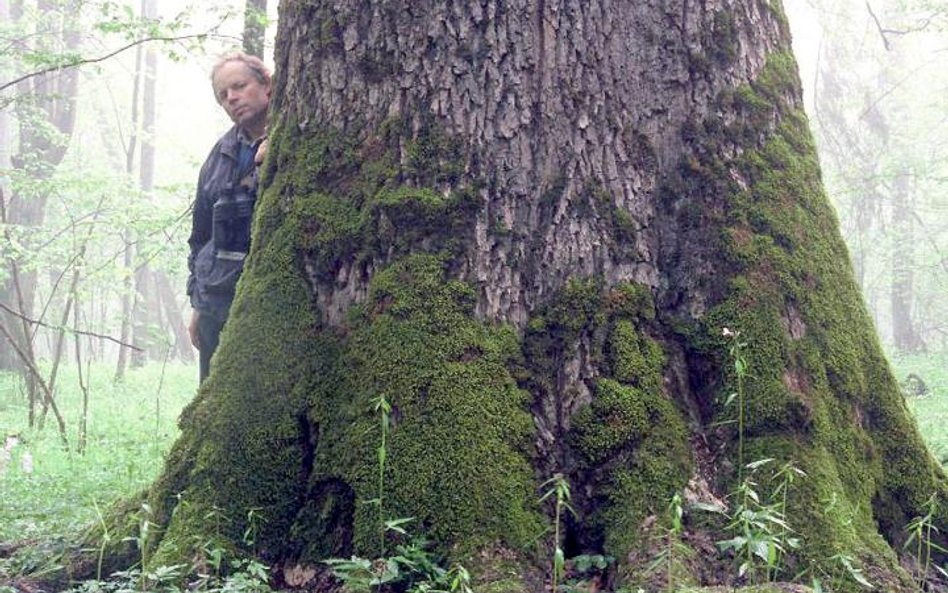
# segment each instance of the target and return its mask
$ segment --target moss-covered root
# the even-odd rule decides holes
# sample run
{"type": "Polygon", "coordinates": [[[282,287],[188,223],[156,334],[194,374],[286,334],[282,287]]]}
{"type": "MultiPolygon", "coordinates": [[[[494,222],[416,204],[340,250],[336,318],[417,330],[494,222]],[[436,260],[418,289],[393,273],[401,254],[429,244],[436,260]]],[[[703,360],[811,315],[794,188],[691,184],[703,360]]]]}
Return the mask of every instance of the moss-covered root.
{"type": "MultiPolygon", "coordinates": [[[[747,366],[743,374],[742,435],[733,424],[721,435],[733,463],[738,457],[730,443],[744,442],[744,462],[776,457],[778,465],[791,460],[808,474],[796,484],[787,501],[786,515],[803,542],[795,556],[796,569],[830,573],[838,569],[840,554],[853,558],[871,580],[886,591],[911,591],[916,589],[896,558],[907,535],[904,527],[913,517],[925,514],[924,504],[934,493],[946,501],[948,486],[945,474],[925,448],[885,360],[851,271],[834,213],[822,191],[819,166],[804,114],[788,97],[800,96],[792,55],[774,53],[757,80],[719,99],[737,107],[741,117],[728,121],[713,117],[689,135],[700,157],[683,164],[679,190],[696,204],[708,200],[707,188],[713,188],[719,207],[702,210],[700,228],[714,228],[716,235],[706,237],[717,254],[714,301],[702,318],[682,335],[697,360],[719,360],[721,369],[732,369],[724,382],[701,396],[711,403],[718,422],[733,422],[738,403],[723,404],[739,378],[725,355],[734,338],[744,342],[747,366]],[[721,147],[739,140],[742,149],[724,158],[721,147]],[[722,327],[741,332],[738,338],[722,336],[722,327]],[[688,189],[696,176],[702,180],[704,190],[688,189]]],[[[948,525],[948,508],[933,517],[942,546],[948,525]]],[[[775,485],[762,480],[760,488],[770,492],[775,485]]],[[[843,590],[859,590],[851,578],[843,590]]]]}
{"type": "Polygon", "coordinates": [[[171,452],[163,472],[148,495],[158,529],[157,548],[151,556],[152,564],[182,564],[190,566],[206,557],[208,548],[253,550],[269,561],[283,555],[286,535],[298,511],[311,468],[314,435],[307,418],[311,382],[323,376],[332,348],[331,340],[320,334],[310,303],[309,290],[297,261],[296,240],[301,231],[295,220],[289,218],[257,241],[238,289],[238,294],[213,362],[211,375],[181,417],[182,435],[171,452]]]}
{"type": "Polygon", "coordinates": [[[453,557],[500,543],[518,549],[537,537],[543,528],[535,500],[535,485],[528,458],[532,425],[527,394],[519,389],[509,370],[520,355],[516,334],[508,327],[492,327],[474,318],[475,293],[468,284],[448,278],[444,258],[432,255],[409,255],[374,275],[366,305],[351,311],[347,339],[340,352],[331,384],[323,383],[314,397],[313,420],[323,431],[315,455],[315,471],[310,481],[306,518],[295,524],[293,533],[312,559],[341,551],[328,546],[339,537],[317,531],[330,529],[329,521],[320,520],[320,510],[328,504],[350,512],[352,547],[361,554],[374,555],[380,553],[382,521],[411,516],[410,532],[423,533],[453,557]],[[382,396],[391,404],[390,429],[385,445],[384,474],[380,476],[377,451],[381,444],[380,415],[373,404],[382,396]],[[353,504],[345,504],[346,491],[353,504]]]}
{"type": "Polygon", "coordinates": [[[662,515],[673,495],[685,488],[693,471],[686,409],[664,388],[667,365],[662,333],[648,286],[628,283],[607,287],[595,280],[573,279],[531,319],[523,342],[528,370],[526,382],[536,398],[535,409],[546,416],[545,423],[562,434],[555,435],[550,464],[572,484],[574,514],[567,517],[561,527],[570,554],[606,554],[617,559],[620,579],[625,584],[652,559],[636,560],[651,543],[642,526],[662,515]],[[595,376],[581,378],[569,374],[579,356],[595,366],[595,376]],[[550,410],[575,410],[570,416],[550,416],[550,410]],[[576,386],[579,382],[591,389],[585,400],[576,386]]]}

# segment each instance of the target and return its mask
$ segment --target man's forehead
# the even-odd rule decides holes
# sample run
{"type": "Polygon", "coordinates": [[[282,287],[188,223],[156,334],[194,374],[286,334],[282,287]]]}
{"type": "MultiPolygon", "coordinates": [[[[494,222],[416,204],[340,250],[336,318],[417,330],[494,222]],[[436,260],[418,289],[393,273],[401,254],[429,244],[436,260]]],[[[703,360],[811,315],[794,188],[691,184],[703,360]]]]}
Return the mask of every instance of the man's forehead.
{"type": "Polygon", "coordinates": [[[232,82],[254,77],[253,73],[249,66],[237,60],[233,60],[225,63],[214,73],[213,82],[215,86],[226,78],[232,82]]]}

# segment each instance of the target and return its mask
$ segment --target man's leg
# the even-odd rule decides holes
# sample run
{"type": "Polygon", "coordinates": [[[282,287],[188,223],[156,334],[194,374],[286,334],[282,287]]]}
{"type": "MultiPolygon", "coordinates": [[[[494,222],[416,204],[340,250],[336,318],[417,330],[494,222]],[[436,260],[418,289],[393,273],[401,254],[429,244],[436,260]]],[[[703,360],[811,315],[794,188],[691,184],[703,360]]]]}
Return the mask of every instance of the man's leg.
{"type": "Polygon", "coordinates": [[[198,323],[198,331],[200,340],[199,361],[200,366],[199,377],[201,383],[209,375],[210,362],[212,357],[218,346],[220,333],[224,323],[218,320],[211,315],[204,313],[199,316],[198,323]]]}

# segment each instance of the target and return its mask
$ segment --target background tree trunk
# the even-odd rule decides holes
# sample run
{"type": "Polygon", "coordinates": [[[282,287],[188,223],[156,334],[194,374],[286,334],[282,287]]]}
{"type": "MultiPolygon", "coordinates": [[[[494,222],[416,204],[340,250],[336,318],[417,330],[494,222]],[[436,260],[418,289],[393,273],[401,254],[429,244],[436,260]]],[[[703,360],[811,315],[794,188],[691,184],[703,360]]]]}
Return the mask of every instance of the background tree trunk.
{"type": "MultiPolygon", "coordinates": [[[[165,341],[156,337],[162,332],[160,297],[154,279],[155,273],[150,267],[148,262],[142,261],[135,264],[135,280],[134,303],[132,316],[133,332],[133,342],[139,349],[132,352],[131,361],[133,366],[142,366],[149,357],[159,360],[163,360],[167,350],[165,341]]],[[[149,46],[144,49],[144,62],[141,115],[142,119],[142,137],[139,167],[139,186],[145,200],[151,199],[154,186],[156,98],[157,55],[155,47],[149,46]]],[[[141,9],[144,18],[154,19],[158,16],[154,0],[142,0],[141,9]]]]}
{"type": "MultiPolygon", "coordinates": [[[[138,297],[137,292],[139,275],[135,264],[136,240],[132,229],[128,226],[123,232],[124,245],[123,258],[123,267],[125,271],[124,288],[122,295],[122,307],[120,333],[119,339],[122,344],[132,344],[135,316],[135,308],[138,297]]],[[[139,152],[139,141],[142,134],[141,120],[142,116],[142,95],[146,77],[145,48],[142,44],[136,48],[135,75],[131,100],[131,121],[129,139],[125,148],[125,172],[129,179],[133,179],[135,175],[135,166],[139,152]]],[[[115,381],[122,381],[129,363],[131,349],[120,345],[116,364],[115,381]]],[[[147,7],[147,0],[141,0],[140,9],[143,15],[147,7]]],[[[139,166],[139,180],[145,168],[139,166]]]]}
{"type": "Polygon", "coordinates": [[[911,182],[910,172],[902,170],[896,175],[892,185],[893,208],[891,238],[892,245],[891,262],[892,281],[889,300],[891,309],[893,339],[896,350],[903,353],[915,353],[925,349],[917,331],[913,311],[915,307],[914,275],[916,266],[914,249],[916,238],[912,195],[914,191],[911,182]]]}
{"type": "MultiPolygon", "coordinates": [[[[833,570],[833,555],[851,555],[882,591],[915,590],[896,560],[908,523],[932,493],[948,494],[944,475],[920,439],[887,367],[856,285],[834,213],[826,202],[801,100],[785,19],[777,4],[761,0],[689,1],[532,0],[460,3],[334,1],[281,4],[271,142],[250,256],[211,375],[181,419],[182,435],[148,497],[156,522],[167,526],[151,561],[169,564],[198,553],[189,542],[206,541],[209,509],[236,519],[222,533],[237,543],[249,508],[260,508],[266,517],[255,542],[264,557],[286,569],[338,555],[379,553],[379,509],[364,502],[385,497],[383,518],[406,517],[445,554],[466,561],[479,580],[475,590],[543,591],[552,509],[539,501],[539,485],[556,472],[573,484],[575,516],[561,525],[566,554],[605,553],[618,559],[612,577],[632,588],[641,582],[657,520],[676,491],[691,501],[720,501],[738,485],[738,460],[792,463],[807,473],[787,497],[789,521],[805,543],[786,560],[785,575],[833,570]],[[393,405],[383,492],[378,491],[374,402],[382,395],[393,405]],[[747,370],[738,375],[727,351],[741,341],[747,370]],[[747,397],[726,403],[738,382],[747,397]]],[[[684,541],[697,552],[683,570],[693,583],[735,583],[734,573],[708,542],[727,537],[725,525],[691,516],[684,541]]],[[[771,491],[778,483],[758,474],[760,490],[771,491]]],[[[942,508],[933,521],[945,532],[948,516],[942,508]]]]}
{"type": "Polygon", "coordinates": [[[265,49],[265,25],[267,17],[267,0],[246,0],[245,7],[245,15],[243,37],[243,49],[246,53],[263,58],[265,49]]]}
{"type": "MultiPolygon", "coordinates": [[[[41,227],[44,223],[46,204],[50,189],[47,184],[63,158],[75,125],[75,104],[78,85],[78,71],[73,69],[41,75],[19,83],[16,88],[18,98],[15,105],[19,129],[17,150],[11,159],[15,176],[22,181],[29,180],[28,184],[20,183],[7,197],[5,222],[15,228],[41,227]]],[[[21,317],[0,312],[0,323],[11,330],[15,346],[0,336],[0,369],[18,368],[24,374],[32,402],[38,402],[38,393],[27,366],[14,355],[14,351],[31,352],[36,327],[22,322],[22,317],[32,318],[37,274],[22,264],[31,256],[30,232],[21,232],[24,253],[3,264],[11,268],[0,286],[0,301],[15,310],[21,317]]],[[[36,3],[36,10],[43,16],[38,21],[44,30],[36,38],[55,44],[57,39],[65,51],[76,51],[80,40],[74,21],[76,13],[72,2],[61,3],[41,0],[36,3]]],[[[23,17],[23,1],[13,1],[8,5],[10,20],[18,23],[23,17]]],[[[38,47],[39,52],[48,48],[38,47]]]]}

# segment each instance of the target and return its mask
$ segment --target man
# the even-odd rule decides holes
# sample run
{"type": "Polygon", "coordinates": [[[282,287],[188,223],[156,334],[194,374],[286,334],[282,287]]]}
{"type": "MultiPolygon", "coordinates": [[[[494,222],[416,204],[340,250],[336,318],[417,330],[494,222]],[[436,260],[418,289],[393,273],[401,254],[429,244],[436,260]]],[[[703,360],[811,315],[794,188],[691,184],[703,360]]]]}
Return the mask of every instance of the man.
{"type": "Polygon", "coordinates": [[[193,310],[189,331],[191,342],[199,351],[201,382],[207,377],[211,358],[218,345],[219,335],[227,317],[250,241],[250,222],[257,191],[255,156],[265,138],[267,113],[271,89],[270,73],[259,58],[241,53],[224,55],[212,69],[212,87],[218,103],[235,124],[214,146],[201,169],[193,211],[192,231],[188,241],[190,246],[188,262],[190,272],[187,289],[193,310]]]}

